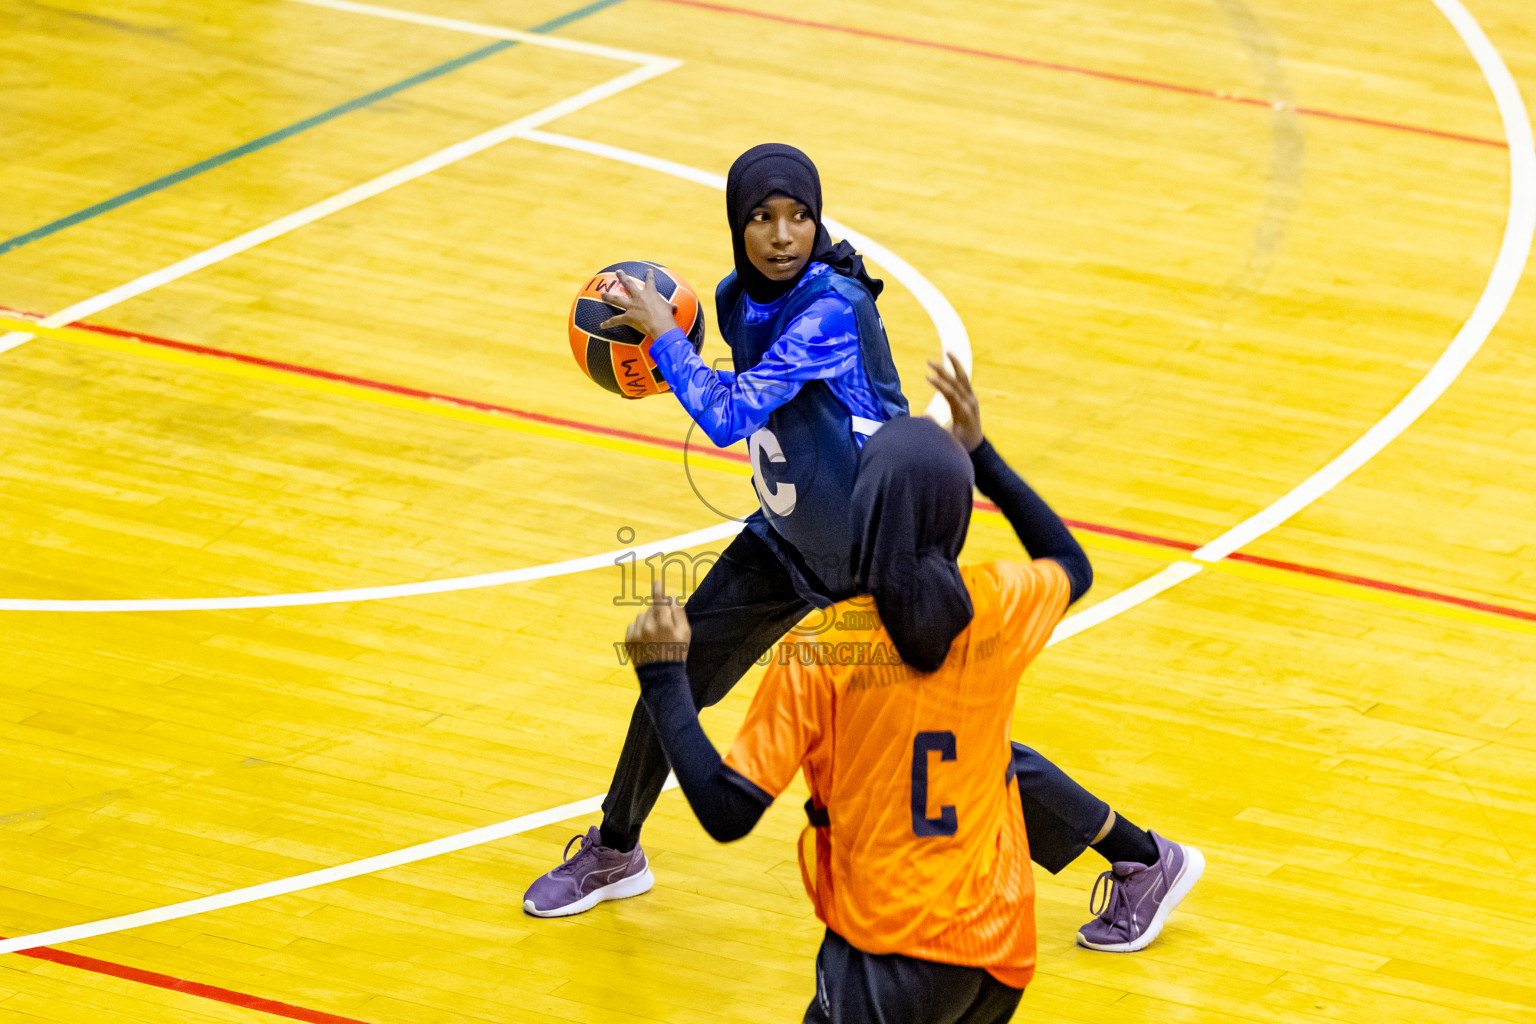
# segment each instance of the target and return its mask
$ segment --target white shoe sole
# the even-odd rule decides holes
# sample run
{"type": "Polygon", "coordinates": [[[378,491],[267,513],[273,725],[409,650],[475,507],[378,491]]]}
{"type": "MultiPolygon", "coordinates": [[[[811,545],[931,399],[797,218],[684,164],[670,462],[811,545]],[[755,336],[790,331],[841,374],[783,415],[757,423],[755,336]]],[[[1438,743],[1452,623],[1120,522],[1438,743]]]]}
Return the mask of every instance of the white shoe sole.
{"type": "Polygon", "coordinates": [[[1205,858],[1197,848],[1184,845],[1185,862],[1145,932],[1137,938],[1129,942],[1112,944],[1095,944],[1085,940],[1080,931],[1077,938],[1078,945],[1098,951],[1117,952],[1135,952],[1144,948],[1156,939],[1168,917],[1201,877],[1205,868],[1205,858]]]}
{"type": "Polygon", "coordinates": [[[548,918],[570,916],[585,912],[603,901],[622,899],[640,895],[654,887],[655,878],[648,865],[642,872],[593,891],[581,899],[564,906],[542,911],[535,908],[531,900],[525,900],[523,906],[524,912],[535,917],[548,918]]]}

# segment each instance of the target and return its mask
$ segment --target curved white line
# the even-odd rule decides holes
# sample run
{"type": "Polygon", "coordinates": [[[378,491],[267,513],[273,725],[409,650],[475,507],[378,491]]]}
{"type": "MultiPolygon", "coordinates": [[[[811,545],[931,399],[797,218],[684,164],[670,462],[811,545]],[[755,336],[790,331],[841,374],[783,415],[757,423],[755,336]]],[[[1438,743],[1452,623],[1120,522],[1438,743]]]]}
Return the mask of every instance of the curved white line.
{"type": "MultiPolygon", "coordinates": [[[[239,889],[107,919],[0,941],[0,954],[64,943],[181,918],[287,894],[407,864],[498,840],[598,810],[606,797],[599,795],[375,856],[239,889]]],[[[677,788],[676,776],[669,776],[662,790],[677,788]]]]}
{"type": "Polygon", "coordinates": [[[1529,120],[1518,86],[1497,51],[1473,17],[1458,0],[1431,0],[1451,23],[1466,44],[1491,87],[1508,142],[1511,180],[1508,216],[1499,254],[1481,297],[1468,320],[1429,371],[1390,412],[1332,461],[1277,501],[1194,552],[1192,557],[1207,562],[1219,561],[1290,518],[1322,496],[1380,452],[1423,414],[1452,384],[1476,354],[1500,320],[1521,280],[1536,233],[1536,152],[1529,120]]]}
{"type": "Polygon", "coordinates": [[[743,528],[743,523],[735,520],[665,539],[553,563],[457,578],[371,587],[302,593],[214,598],[171,599],[76,600],[0,599],[0,611],[119,612],[226,610],[301,606],[410,597],[506,585],[613,566],[632,555],[642,560],[656,553],[665,554],[733,536],[743,528]]]}
{"type": "Polygon", "coordinates": [[[1190,561],[1172,562],[1150,577],[1064,619],[1056,626],[1046,645],[1052,646],[1129,610],[1201,572],[1202,566],[1190,561]]]}
{"type": "MultiPolygon", "coordinates": [[[[511,835],[596,809],[604,797],[599,795],[533,814],[348,864],[142,912],[0,941],[0,954],[93,937],[146,924],[177,919],[396,866],[511,835]]],[[[1523,270],[1536,229],[1536,151],[1520,94],[1497,52],[1459,0],[1432,0],[1462,36],[1492,86],[1510,145],[1511,175],[1511,205],[1504,242],[1483,297],[1508,283],[1510,292],[1488,307],[1481,298],[1473,317],[1484,312],[1485,319],[1468,360],[1490,333],[1514,292],[1508,268],[1513,265],[1515,282],[1523,270]]],[[[1061,623],[1050,642],[1055,643],[1137,605],[1201,571],[1196,562],[1174,563],[1145,581],[1061,623]]],[[[1453,347],[1468,335],[1465,327],[1453,342],[1453,347]]],[[[705,173],[683,168],[691,179],[705,173]]],[[[1466,364],[1464,359],[1455,369],[1457,374],[1466,364]]],[[[1395,434],[1380,443],[1383,448],[1395,434]]]]}

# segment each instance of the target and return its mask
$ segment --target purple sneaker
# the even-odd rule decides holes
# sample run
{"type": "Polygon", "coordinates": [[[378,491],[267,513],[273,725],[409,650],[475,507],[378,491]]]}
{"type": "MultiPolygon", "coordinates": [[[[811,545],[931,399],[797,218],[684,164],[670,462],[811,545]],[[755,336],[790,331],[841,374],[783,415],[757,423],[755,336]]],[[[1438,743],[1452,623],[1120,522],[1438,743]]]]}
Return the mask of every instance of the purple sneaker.
{"type": "Polygon", "coordinates": [[[1191,889],[1204,870],[1206,860],[1198,849],[1168,841],[1154,832],[1149,832],[1159,852],[1159,860],[1150,866],[1132,862],[1117,862],[1096,881],[1089,907],[1099,916],[1079,930],[1078,945],[1099,951],[1132,952],[1144,948],[1156,938],[1171,912],[1191,889]],[[1108,883],[1103,906],[1096,909],[1100,884],[1108,883]]]}
{"type": "Polygon", "coordinates": [[[576,854],[535,881],[525,893],[523,908],[527,914],[542,917],[569,916],[584,912],[602,901],[636,896],[648,891],[654,886],[654,877],[648,866],[648,860],[639,846],[628,853],[601,846],[599,829],[594,826],[584,836],[576,835],[566,844],[565,855],[569,854],[571,844],[580,840],[581,845],[576,854]]]}

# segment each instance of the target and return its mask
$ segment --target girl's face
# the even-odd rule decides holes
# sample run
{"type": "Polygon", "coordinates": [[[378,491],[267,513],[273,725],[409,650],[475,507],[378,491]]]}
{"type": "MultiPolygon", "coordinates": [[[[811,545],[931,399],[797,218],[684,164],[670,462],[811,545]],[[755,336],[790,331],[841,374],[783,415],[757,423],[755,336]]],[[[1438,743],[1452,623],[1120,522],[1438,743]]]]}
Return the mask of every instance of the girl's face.
{"type": "Polygon", "coordinates": [[[795,199],[775,194],[751,211],[743,235],[744,247],[750,263],[769,280],[779,282],[794,279],[805,266],[811,254],[817,231],[817,224],[804,204],[795,199]]]}

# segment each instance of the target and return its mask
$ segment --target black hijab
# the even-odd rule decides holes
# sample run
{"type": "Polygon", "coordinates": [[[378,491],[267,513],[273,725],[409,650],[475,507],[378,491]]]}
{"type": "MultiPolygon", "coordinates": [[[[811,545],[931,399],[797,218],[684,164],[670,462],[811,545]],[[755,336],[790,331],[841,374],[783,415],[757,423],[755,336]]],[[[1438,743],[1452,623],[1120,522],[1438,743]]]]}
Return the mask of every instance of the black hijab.
{"type": "Polygon", "coordinates": [[[873,595],[877,609],[903,661],[923,672],[934,672],[944,661],[954,638],[971,622],[974,609],[956,563],[970,522],[974,474],[969,458],[945,428],[924,417],[898,417],[887,422],[866,442],[860,454],[851,502],[855,543],[853,573],[860,590],[873,595]]]}
{"type": "Polygon", "coordinates": [[[826,263],[839,273],[862,282],[875,298],[883,288],[883,282],[870,277],[864,267],[862,258],[846,240],[834,245],[822,221],[822,195],[818,172],[813,162],[800,150],[784,144],[762,144],[747,151],[734,162],[727,176],[726,198],[736,272],[749,298],[758,303],[770,303],[788,293],[805,273],[785,282],[774,282],[757,270],[746,256],[744,245],[744,231],[752,210],[775,194],[781,194],[806,205],[816,223],[817,230],[807,268],[814,262],[826,263]]]}

